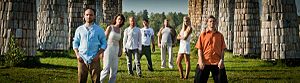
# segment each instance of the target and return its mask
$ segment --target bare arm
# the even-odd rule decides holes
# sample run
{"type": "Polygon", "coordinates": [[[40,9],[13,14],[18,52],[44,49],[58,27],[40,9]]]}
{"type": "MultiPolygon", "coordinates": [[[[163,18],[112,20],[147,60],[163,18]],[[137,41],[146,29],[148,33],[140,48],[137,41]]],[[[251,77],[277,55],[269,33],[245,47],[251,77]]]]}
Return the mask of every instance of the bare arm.
{"type": "Polygon", "coordinates": [[[161,40],[161,36],[162,36],[161,32],[163,28],[162,27],[159,31],[157,37],[158,35],[158,39],[157,43],[158,41],[158,45],[160,48],[161,40]]]}
{"type": "Polygon", "coordinates": [[[190,27],[184,32],[188,33],[184,35],[184,40],[186,40],[192,32],[192,28],[190,27]]]}
{"type": "Polygon", "coordinates": [[[198,49],[198,63],[199,67],[201,70],[204,69],[205,64],[204,63],[204,56],[202,50],[198,49]]]}
{"type": "Polygon", "coordinates": [[[80,56],[79,55],[78,48],[74,48],[73,51],[74,49],[75,55],[78,59],[80,56]]]}
{"type": "Polygon", "coordinates": [[[118,56],[121,57],[123,50],[122,51],[123,45],[122,44],[122,40],[120,38],[119,45],[119,52],[118,56]]]}
{"type": "Polygon", "coordinates": [[[123,40],[123,50],[127,51],[125,49],[127,38],[127,27],[124,31],[123,40]]]}
{"type": "Polygon", "coordinates": [[[221,58],[218,64],[219,69],[223,69],[225,67],[224,64],[224,50],[222,50],[221,54],[221,58]]]}
{"type": "Polygon", "coordinates": [[[204,64],[204,59],[203,61],[204,56],[202,50],[198,49],[198,64],[204,64]]]}
{"type": "Polygon", "coordinates": [[[181,40],[181,34],[180,34],[182,30],[183,32],[183,29],[181,29],[181,31],[179,33],[176,38],[177,40],[181,40]]]}
{"type": "Polygon", "coordinates": [[[152,35],[151,39],[152,47],[152,51],[155,52],[155,44],[154,41],[155,43],[154,39],[154,35],[152,35]]]}
{"type": "Polygon", "coordinates": [[[142,42],[141,38],[142,40],[141,36],[142,38],[140,29],[138,29],[138,42],[139,46],[138,44],[139,48],[138,48],[141,53],[142,50],[142,42]]]}
{"type": "Polygon", "coordinates": [[[111,31],[111,27],[109,26],[108,26],[105,32],[106,37],[108,40],[108,37],[111,31]]]}

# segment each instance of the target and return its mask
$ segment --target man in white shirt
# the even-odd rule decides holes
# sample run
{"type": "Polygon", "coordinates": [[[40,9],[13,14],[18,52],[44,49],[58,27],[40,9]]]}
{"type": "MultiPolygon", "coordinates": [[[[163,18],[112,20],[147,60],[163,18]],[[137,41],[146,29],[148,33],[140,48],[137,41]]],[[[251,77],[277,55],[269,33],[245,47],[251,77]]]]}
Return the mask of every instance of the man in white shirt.
{"type": "Polygon", "coordinates": [[[149,25],[149,21],[147,19],[143,19],[143,26],[145,26],[141,29],[142,39],[142,52],[140,56],[141,59],[142,55],[145,55],[147,59],[148,63],[147,61],[148,69],[150,71],[154,71],[152,65],[151,54],[151,50],[150,46],[152,43],[152,49],[153,53],[155,51],[154,36],[154,31],[151,27],[147,26],[149,25]]]}
{"type": "Polygon", "coordinates": [[[124,30],[123,44],[124,48],[125,51],[127,56],[126,55],[127,61],[127,66],[129,73],[129,74],[133,76],[132,61],[132,56],[134,56],[134,61],[136,65],[135,65],[137,69],[137,75],[140,77],[142,77],[140,62],[140,57],[139,52],[143,51],[142,50],[141,35],[140,29],[139,28],[135,26],[135,21],[134,17],[131,17],[129,18],[130,26],[124,30]]]}
{"type": "Polygon", "coordinates": [[[158,35],[158,45],[161,49],[161,68],[166,68],[166,54],[170,55],[169,56],[168,58],[169,58],[168,64],[169,62],[169,68],[172,69],[173,69],[174,65],[173,62],[173,58],[172,45],[175,44],[175,40],[173,39],[177,38],[173,36],[176,36],[176,31],[170,27],[169,22],[166,18],[164,21],[164,23],[163,27],[159,30],[158,35]]]}

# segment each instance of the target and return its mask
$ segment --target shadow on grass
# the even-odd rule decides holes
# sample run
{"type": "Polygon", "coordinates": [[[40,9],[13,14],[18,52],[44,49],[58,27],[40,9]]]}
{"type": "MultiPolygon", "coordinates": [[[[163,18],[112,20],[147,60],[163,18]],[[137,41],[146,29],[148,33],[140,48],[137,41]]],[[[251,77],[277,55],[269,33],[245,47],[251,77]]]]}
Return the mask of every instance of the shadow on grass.
{"type": "MultiPolygon", "coordinates": [[[[269,70],[265,69],[267,70],[259,69],[252,69],[248,70],[242,69],[234,69],[231,67],[229,68],[227,68],[226,71],[231,72],[289,72],[292,70],[278,69],[277,70],[271,69],[267,69],[269,70]]],[[[300,70],[296,70],[299,71],[300,71],[300,70]]],[[[235,66],[235,68],[236,68],[236,67],[235,66]]]]}
{"type": "Polygon", "coordinates": [[[41,64],[35,67],[36,68],[41,68],[54,69],[72,69],[77,70],[77,67],[71,66],[55,65],[51,64],[41,64]]]}
{"type": "MultiPolygon", "coordinates": [[[[67,66],[59,65],[47,64],[41,63],[39,64],[34,65],[36,66],[31,66],[21,67],[24,68],[40,68],[53,69],[72,69],[77,70],[77,67],[71,66],[67,66]]],[[[8,69],[12,67],[6,66],[0,66],[0,69],[8,69]]]]}
{"type": "Polygon", "coordinates": [[[36,56],[40,57],[41,58],[48,58],[46,57],[58,58],[62,57],[65,58],[76,59],[76,58],[72,50],[68,50],[70,51],[38,51],[36,56]]]}

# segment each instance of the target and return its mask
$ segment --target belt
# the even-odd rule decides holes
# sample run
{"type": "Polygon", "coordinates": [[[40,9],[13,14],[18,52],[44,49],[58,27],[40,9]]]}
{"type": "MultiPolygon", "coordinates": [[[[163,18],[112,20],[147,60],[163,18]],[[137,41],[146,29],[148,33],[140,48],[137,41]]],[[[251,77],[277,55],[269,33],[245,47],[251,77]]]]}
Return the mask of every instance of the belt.
{"type": "Polygon", "coordinates": [[[141,45],[144,47],[150,47],[150,45],[141,45]]]}

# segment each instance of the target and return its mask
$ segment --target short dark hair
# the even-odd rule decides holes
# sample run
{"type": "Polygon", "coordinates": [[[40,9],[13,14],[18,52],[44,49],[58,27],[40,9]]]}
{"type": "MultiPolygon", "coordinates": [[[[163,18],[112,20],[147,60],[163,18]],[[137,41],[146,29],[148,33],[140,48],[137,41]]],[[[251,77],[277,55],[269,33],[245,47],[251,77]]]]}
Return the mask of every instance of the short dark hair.
{"type": "Polygon", "coordinates": [[[117,14],[111,22],[111,24],[114,24],[112,25],[116,24],[117,17],[120,16],[123,22],[121,23],[119,27],[122,27],[123,26],[125,22],[125,18],[124,15],[120,14],[117,14]]]}
{"type": "Polygon", "coordinates": [[[148,19],[143,19],[143,21],[147,22],[148,23],[149,23],[148,19]]]}
{"type": "Polygon", "coordinates": [[[208,19],[212,18],[212,19],[216,20],[216,18],[212,15],[211,15],[207,16],[207,18],[205,20],[205,22],[208,22],[208,19]]]}
{"type": "Polygon", "coordinates": [[[212,15],[209,15],[207,19],[211,18],[215,20],[217,19],[212,15]]]}
{"type": "Polygon", "coordinates": [[[86,8],[85,8],[84,12],[90,9],[91,10],[95,13],[93,14],[96,15],[96,10],[92,8],[88,7],[86,8]]]}

